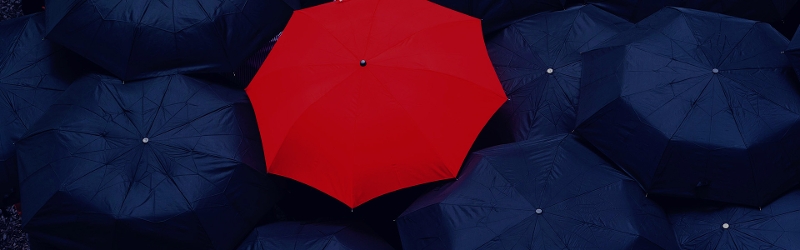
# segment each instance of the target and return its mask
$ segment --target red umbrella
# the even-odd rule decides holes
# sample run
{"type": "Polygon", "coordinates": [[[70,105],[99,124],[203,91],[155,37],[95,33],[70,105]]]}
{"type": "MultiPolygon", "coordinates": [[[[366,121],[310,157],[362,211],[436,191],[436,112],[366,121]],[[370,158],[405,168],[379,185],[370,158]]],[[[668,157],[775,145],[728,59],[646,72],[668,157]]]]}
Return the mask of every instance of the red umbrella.
{"type": "Polygon", "coordinates": [[[280,39],[247,89],[255,109],[266,157],[268,172],[294,179],[316,188],[336,198],[352,208],[380,195],[413,185],[455,177],[470,146],[485,123],[506,98],[486,52],[479,20],[423,0],[343,0],[320,5],[295,12],[280,39]]]}

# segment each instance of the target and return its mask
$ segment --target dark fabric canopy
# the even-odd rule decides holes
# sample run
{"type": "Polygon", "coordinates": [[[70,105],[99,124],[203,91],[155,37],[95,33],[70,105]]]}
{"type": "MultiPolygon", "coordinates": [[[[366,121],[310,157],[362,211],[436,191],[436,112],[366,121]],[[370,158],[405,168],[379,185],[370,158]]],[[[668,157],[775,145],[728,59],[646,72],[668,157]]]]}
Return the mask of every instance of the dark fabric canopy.
{"type": "Polygon", "coordinates": [[[487,50],[503,87],[510,100],[500,108],[491,122],[503,125],[489,125],[496,129],[511,131],[515,141],[544,137],[564,133],[568,133],[574,129],[582,64],[580,53],[587,51],[618,33],[633,26],[628,22],[591,5],[576,7],[563,11],[533,15],[514,23],[496,36],[487,41],[487,50]]]}
{"type": "Polygon", "coordinates": [[[278,190],[265,173],[265,165],[253,111],[244,91],[231,89],[185,76],[175,75],[124,83],[118,79],[99,75],[90,75],[75,81],[18,143],[19,165],[24,228],[35,242],[61,249],[231,249],[238,245],[279,198],[278,190]]]}
{"type": "Polygon", "coordinates": [[[430,0],[433,2],[468,15],[481,19],[484,32],[484,34],[489,34],[497,31],[509,25],[517,19],[530,15],[542,12],[561,10],[566,8],[566,0],[430,0]]]}
{"type": "Polygon", "coordinates": [[[615,15],[635,23],[645,18],[661,9],[661,8],[669,6],[679,6],[682,0],[569,0],[575,2],[582,2],[585,4],[593,4],[615,15]]]}
{"type": "Polygon", "coordinates": [[[531,140],[484,149],[473,154],[467,162],[459,179],[427,194],[410,206],[397,220],[404,249],[652,249],[678,249],[665,214],[656,204],[648,199],[635,181],[613,168],[609,163],[587,147],[575,135],[561,135],[540,140],[531,140]]]}
{"type": "Polygon", "coordinates": [[[649,193],[713,200],[755,206],[764,205],[800,182],[800,107],[800,84],[792,74],[788,61],[782,53],[789,42],[767,24],[706,12],[676,8],[665,8],[592,51],[583,54],[584,69],[582,76],[577,120],[579,124],[577,131],[640,182],[649,193]]]}
{"type": "Polygon", "coordinates": [[[708,250],[749,249],[796,249],[800,244],[800,213],[800,191],[794,191],[782,197],[761,209],[734,206],[724,207],[713,206],[705,207],[688,207],[667,212],[682,249],[708,250]]]}
{"type": "Polygon", "coordinates": [[[7,195],[12,194],[18,188],[15,144],[32,123],[36,121],[44,111],[62,92],[68,85],[88,68],[87,62],[67,50],[44,39],[44,14],[39,13],[1,22],[0,27],[0,201],[7,195]]]}
{"type": "Polygon", "coordinates": [[[393,249],[390,245],[379,238],[369,231],[364,225],[354,222],[337,222],[315,223],[291,222],[277,222],[256,228],[244,241],[237,250],[273,250],[277,249],[286,250],[388,250],[393,249]]]}
{"type": "MultiPolygon", "coordinates": [[[[786,49],[785,53],[789,59],[790,62],[794,68],[794,71],[800,79],[800,32],[796,32],[794,36],[789,44],[787,49],[786,49]]],[[[800,27],[797,29],[800,30],[800,27]]]]}
{"type": "Polygon", "coordinates": [[[47,37],[98,64],[123,80],[131,80],[177,72],[186,73],[202,72],[207,73],[232,72],[248,57],[285,27],[294,9],[299,9],[319,0],[301,2],[297,0],[233,0],[162,1],[150,0],[129,1],[117,0],[50,0],[46,2],[47,28],[47,37]]]}

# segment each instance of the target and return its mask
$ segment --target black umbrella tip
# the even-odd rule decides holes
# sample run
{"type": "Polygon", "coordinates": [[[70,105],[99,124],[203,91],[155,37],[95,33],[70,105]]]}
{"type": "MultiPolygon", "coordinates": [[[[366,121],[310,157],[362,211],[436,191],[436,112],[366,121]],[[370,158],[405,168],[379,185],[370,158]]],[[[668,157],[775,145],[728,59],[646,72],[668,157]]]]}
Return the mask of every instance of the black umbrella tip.
{"type": "Polygon", "coordinates": [[[363,67],[365,67],[367,64],[366,60],[361,60],[360,62],[360,66],[363,67]]]}

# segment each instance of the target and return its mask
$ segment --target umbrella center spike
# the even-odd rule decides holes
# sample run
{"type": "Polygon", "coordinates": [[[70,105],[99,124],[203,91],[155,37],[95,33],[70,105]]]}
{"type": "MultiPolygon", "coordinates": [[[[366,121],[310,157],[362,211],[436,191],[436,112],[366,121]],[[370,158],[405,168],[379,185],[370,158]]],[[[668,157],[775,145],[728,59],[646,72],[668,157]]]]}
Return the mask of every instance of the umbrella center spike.
{"type": "Polygon", "coordinates": [[[146,144],[149,142],[149,138],[146,137],[142,139],[142,141],[145,145],[146,144]]]}
{"type": "Polygon", "coordinates": [[[365,67],[367,64],[366,60],[361,60],[359,64],[360,64],[361,67],[365,67]]]}
{"type": "Polygon", "coordinates": [[[542,214],[543,212],[544,211],[540,208],[537,208],[535,211],[536,214],[542,214]]]}
{"type": "Polygon", "coordinates": [[[727,229],[731,226],[727,223],[723,223],[722,226],[723,229],[727,229]]]}
{"type": "Polygon", "coordinates": [[[712,73],[716,74],[720,72],[719,71],[717,68],[713,68],[712,71],[712,73]]]}
{"type": "Polygon", "coordinates": [[[549,74],[551,74],[555,71],[554,70],[553,68],[549,68],[545,71],[549,74]]]}

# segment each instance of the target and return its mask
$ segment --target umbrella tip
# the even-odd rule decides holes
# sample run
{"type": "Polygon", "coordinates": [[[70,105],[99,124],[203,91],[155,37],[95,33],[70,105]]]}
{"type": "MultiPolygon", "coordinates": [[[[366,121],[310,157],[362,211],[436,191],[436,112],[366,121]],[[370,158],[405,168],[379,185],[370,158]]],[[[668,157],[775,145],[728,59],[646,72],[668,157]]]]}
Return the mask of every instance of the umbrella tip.
{"type": "Polygon", "coordinates": [[[149,138],[146,137],[142,139],[142,141],[145,145],[146,144],[149,142],[149,138]]]}
{"type": "Polygon", "coordinates": [[[715,73],[719,73],[719,70],[717,68],[713,68],[712,71],[712,73],[717,74],[715,73]]]}
{"type": "Polygon", "coordinates": [[[542,214],[543,212],[544,211],[540,208],[537,208],[535,211],[536,214],[542,214]]]}
{"type": "Polygon", "coordinates": [[[545,71],[549,74],[551,74],[555,71],[554,70],[553,68],[549,68],[545,71]]]}
{"type": "Polygon", "coordinates": [[[722,226],[723,229],[727,229],[731,226],[727,223],[723,223],[722,226]]]}
{"type": "Polygon", "coordinates": [[[360,66],[363,67],[365,67],[367,64],[366,60],[363,60],[363,58],[360,62],[360,66]]]}

